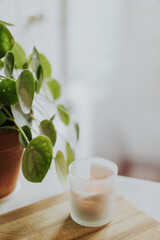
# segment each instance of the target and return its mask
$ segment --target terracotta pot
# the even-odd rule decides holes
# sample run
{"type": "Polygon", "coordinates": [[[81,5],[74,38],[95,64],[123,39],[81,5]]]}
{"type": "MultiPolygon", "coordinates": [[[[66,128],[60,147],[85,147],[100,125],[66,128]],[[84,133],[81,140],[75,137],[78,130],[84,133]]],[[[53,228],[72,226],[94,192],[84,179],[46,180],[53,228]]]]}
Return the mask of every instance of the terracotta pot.
{"type": "Polygon", "coordinates": [[[18,176],[20,168],[23,149],[20,144],[18,138],[18,131],[10,130],[0,130],[0,198],[1,198],[9,194],[15,189],[18,176]]]}

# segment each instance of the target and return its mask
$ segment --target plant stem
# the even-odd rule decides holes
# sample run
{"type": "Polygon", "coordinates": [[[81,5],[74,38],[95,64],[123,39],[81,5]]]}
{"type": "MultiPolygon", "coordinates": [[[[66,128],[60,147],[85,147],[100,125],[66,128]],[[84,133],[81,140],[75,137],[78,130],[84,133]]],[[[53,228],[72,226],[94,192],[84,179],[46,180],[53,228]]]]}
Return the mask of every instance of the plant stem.
{"type": "Polygon", "coordinates": [[[60,131],[58,131],[56,132],[60,135],[64,142],[69,142],[67,140],[60,131]]]}
{"type": "Polygon", "coordinates": [[[8,110],[2,105],[1,106],[2,108],[7,114],[10,118],[11,119],[14,121],[13,117],[12,116],[8,110]]]}
{"type": "Polygon", "coordinates": [[[42,100],[48,101],[49,102],[53,104],[57,107],[57,103],[56,105],[55,101],[53,101],[41,94],[39,94],[39,96],[41,99],[42,100]]]}
{"type": "Polygon", "coordinates": [[[30,127],[30,129],[38,135],[39,135],[37,131],[30,127]]]}
{"type": "Polygon", "coordinates": [[[40,122],[37,118],[33,117],[32,118],[32,119],[39,122],[40,124],[40,122]]]}
{"type": "Polygon", "coordinates": [[[12,78],[7,77],[0,75],[0,79],[1,78],[7,79],[6,78],[12,81],[16,82],[16,80],[12,78]]]}
{"type": "Polygon", "coordinates": [[[55,114],[49,119],[52,121],[53,121],[56,116],[56,114],[55,114]]]}
{"type": "Polygon", "coordinates": [[[40,121],[34,117],[31,118],[34,120],[35,120],[35,122],[38,128],[39,128],[38,121],[40,124],[40,121]]]}
{"type": "Polygon", "coordinates": [[[7,120],[15,122],[12,120],[14,119],[12,119],[8,117],[6,117],[7,120]]]}
{"type": "Polygon", "coordinates": [[[12,118],[12,120],[17,127],[19,131],[20,131],[27,143],[28,145],[29,143],[29,141],[25,134],[23,130],[15,120],[7,109],[3,106],[2,109],[7,113],[10,118],[11,120],[12,118]]]}
{"type": "Polygon", "coordinates": [[[47,116],[50,120],[50,117],[48,113],[45,109],[44,107],[43,110],[45,113],[43,113],[39,106],[39,103],[35,100],[37,99],[34,99],[34,103],[37,105],[34,105],[34,106],[45,119],[47,114],[47,116]],[[46,115],[45,116],[45,114],[46,114],[46,115]]]}
{"type": "Polygon", "coordinates": [[[19,126],[15,120],[14,121],[15,125],[16,125],[23,136],[27,143],[28,145],[29,143],[29,141],[21,127],[19,126]]]}
{"type": "Polygon", "coordinates": [[[2,126],[4,127],[0,127],[0,130],[7,129],[12,130],[16,130],[17,131],[19,130],[15,127],[9,126],[2,126]]]}

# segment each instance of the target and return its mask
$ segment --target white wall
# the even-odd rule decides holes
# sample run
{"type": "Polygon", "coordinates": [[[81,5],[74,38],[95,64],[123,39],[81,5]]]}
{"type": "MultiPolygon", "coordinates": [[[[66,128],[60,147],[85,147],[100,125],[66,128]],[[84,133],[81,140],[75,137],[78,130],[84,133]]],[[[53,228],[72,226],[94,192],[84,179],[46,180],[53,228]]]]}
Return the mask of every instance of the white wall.
{"type": "MultiPolygon", "coordinates": [[[[104,156],[116,160],[122,157],[129,157],[135,160],[159,162],[160,156],[160,129],[159,125],[160,119],[160,1],[154,0],[137,1],[119,0],[108,1],[104,0],[96,1],[97,0],[80,1],[68,0],[68,15],[67,30],[68,34],[67,43],[68,54],[67,71],[67,76],[71,86],[75,84],[74,91],[77,91],[76,97],[83,104],[83,108],[87,108],[90,117],[82,116],[86,121],[87,127],[83,131],[83,138],[92,143],[87,153],[85,148],[81,142],[81,154],[88,154],[104,156]],[[82,87],[86,93],[84,97],[82,87]]],[[[80,117],[82,112],[79,112],[80,117]]]]}
{"type": "Polygon", "coordinates": [[[125,156],[140,161],[148,161],[159,162],[160,156],[160,129],[159,125],[160,119],[160,7],[160,1],[156,0],[44,0],[30,0],[26,1],[22,0],[0,0],[0,19],[16,23],[16,28],[11,28],[16,37],[28,53],[32,50],[31,46],[36,45],[38,49],[45,53],[51,62],[53,67],[54,77],[66,84],[64,89],[68,102],[79,118],[81,126],[81,134],[78,157],[84,157],[88,155],[99,155],[115,160],[125,156]]]}
{"type": "Polygon", "coordinates": [[[6,0],[4,1],[0,0],[0,17],[2,20],[10,22],[15,24],[15,27],[10,27],[11,32],[14,34],[15,40],[19,42],[23,46],[28,56],[32,51],[34,45],[40,51],[38,52],[44,53],[51,63],[55,79],[58,78],[58,80],[62,80],[64,73],[64,61],[63,57],[64,49],[63,34],[64,30],[63,13],[63,5],[61,0],[25,0],[6,0]]]}

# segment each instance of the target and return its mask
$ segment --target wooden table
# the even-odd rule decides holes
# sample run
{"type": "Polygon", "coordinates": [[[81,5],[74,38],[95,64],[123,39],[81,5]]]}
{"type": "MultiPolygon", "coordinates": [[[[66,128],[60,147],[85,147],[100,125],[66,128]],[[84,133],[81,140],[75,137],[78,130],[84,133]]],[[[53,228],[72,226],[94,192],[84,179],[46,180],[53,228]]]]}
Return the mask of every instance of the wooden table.
{"type": "Polygon", "coordinates": [[[98,239],[106,239],[104,236],[108,239],[147,239],[160,240],[160,227],[158,223],[151,218],[160,222],[160,184],[158,183],[136,179],[123,177],[118,176],[117,193],[126,198],[117,197],[116,210],[116,215],[111,223],[104,228],[100,229],[84,228],[78,225],[71,220],[69,213],[69,204],[67,198],[62,195],[60,196],[52,197],[55,195],[65,191],[59,183],[56,177],[54,170],[51,170],[44,182],[38,184],[28,183],[20,174],[20,187],[19,191],[9,198],[8,201],[0,200],[0,214],[7,213],[7,215],[0,216],[0,239],[11,239],[15,240],[20,239],[86,239],[97,239],[92,236],[97,235],[98,239]],[[136,206],[152,217],[152,218],[147,216],[138,209],[129,204],[126,199],[128,199],[136,206]],[[62,235],[58,235],[58,233],[68,234],[74,238],[66,238],[62,235]],[[45,198],[45,201],[28,206],[27,205],[34,203],[45,198]],[[134,230],[136,226],[137,228],[136,232],[140,234],[137,237],[134,230]],[[122,213],[126,214],[122,222],[122,213]],[[15,210],[23,206],[27,206],[19,210],[15,210]],[[148,236],[142,235],[148,231],[148,236]],[[131,229],[128,234],[127,226],[131,229]],[[141,233],[138,231],[142,230],[142,224],[144,229],[141,233]],[[112,233],[109,237],[107,236],[108,232],[112,233]],[[152,235],[155,238],[148,238],[152,235]],[[117,231],[117,222],[119,222],[118,227],[117,231]],[[66,209],[63,211],[62,206],[66,209]],[[86,234],[82,238],[83,233],[86,234]],[[10,212],[12,209],[15,212],[10,212]],[[76,235],[77,230],[79,235],[76,235]],[[117,234],[115,238],[114,233],[117,234]],[[55,212],[56,208],[58,212],[55,212]],[[133,214],[135,219],[131,215],[133,214]],[[40,229],[41,225],[43,229],[40,229]],[[143,238],[139,238],[140,235],[143,238]],[[18,237],[17,233],[20,234],[18,237]]]}
{"type": "Polygon", "coordinates": [[[77,224],[71,219],[69,209],[69,196],[68,192],[47,199],[20,209],[18,209],[0,216],[0,240],[17,240],[21,239],[30,240],[62,240],[74,240],[78,239],[87,240],[101,240],[105,239],[110,240],[151,240],[149,239],[160,240],[160,223],[154,220],[141,211],[135,207],[127,200],[117,195],[115,211],[115,215],[112,221],[108,224],[102,227],[97,227],[93,228],[89,227],[84,227],[77,224]]]}

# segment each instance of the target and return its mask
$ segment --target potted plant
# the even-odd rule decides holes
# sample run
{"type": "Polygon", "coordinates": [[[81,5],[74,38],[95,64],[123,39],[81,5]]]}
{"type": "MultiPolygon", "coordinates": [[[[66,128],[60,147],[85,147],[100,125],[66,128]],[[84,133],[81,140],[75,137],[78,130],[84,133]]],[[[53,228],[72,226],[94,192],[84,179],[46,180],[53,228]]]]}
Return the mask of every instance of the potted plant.
{"type": "Polygon", "coordinates": [[[12,192],[15,188],[21,162],[22,158],[22,171],[24,176],[28,181],[35,182],[41,182],[46,175],[50,167],[52,161],[54,158],[57,175],[61,183],[64,185],[67,177],[69,164],[74,160],[74,152],[69,142],[66,140],[66,155],[60,150],[53,154],[53,150],[57,139],[57,130],[54,122],[56,118],[59,118],[65,126],[74,124],[77,141],[79,137],[79,127],[78,123],[72,121],[66,108],[58,102],[59,100],[61,90],[59,82],[51,77],[51,65],[45,56],[37,51],[38,50],[34,47],[31,55],[27,58],[24,50],[14,39],[11,33],[8,29],[7,25],[12,25],[7,23],[0,21],[0,199],[12,192]],[[39,96],[41,100],[38,99],[38,109],[43,115],[44,117],[41,121],[34,116],[34,102],[36,102],[39,96]],[[44,105],[43,106],[44,100],[53,105],[55,110],[50,117],[46,113],[44,105]],[[38,132],[33,128],[33,124],[34,120],[38,126],[38,132]],[[52,99],[48,97],[48,92],[52,97],[52,99]],[[36,135],[33,137],[33,133],[36,135]],[[67,159],[65,161],[65,155],[67,159]],[[45,94],[47,89],[47,94],[45,94]],[[42,90],[44,88],[44,92],[42,90]]]}

